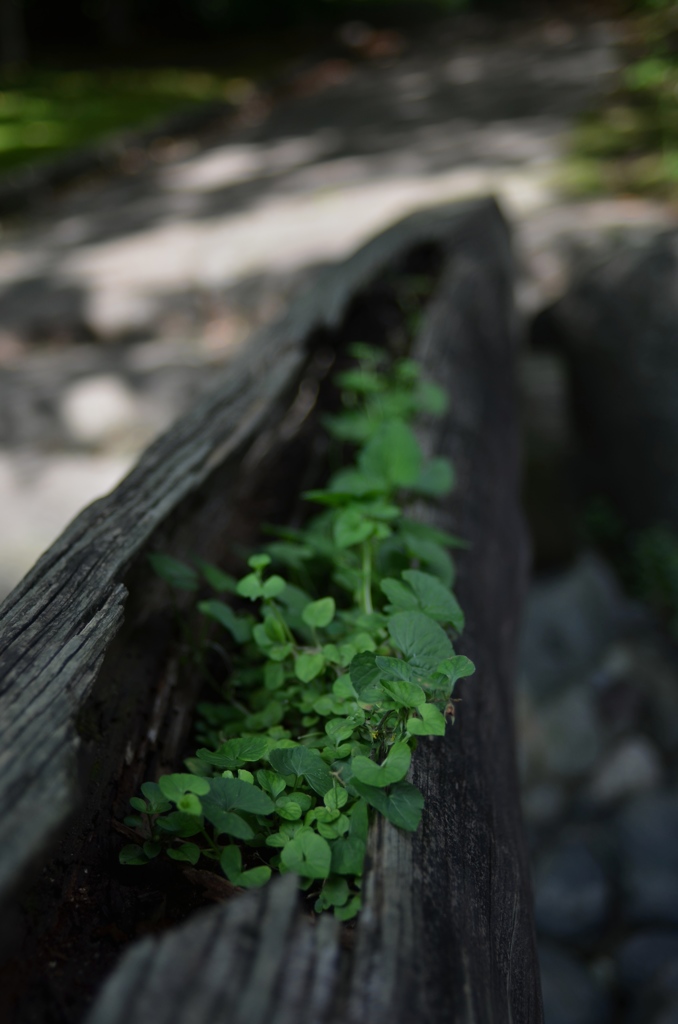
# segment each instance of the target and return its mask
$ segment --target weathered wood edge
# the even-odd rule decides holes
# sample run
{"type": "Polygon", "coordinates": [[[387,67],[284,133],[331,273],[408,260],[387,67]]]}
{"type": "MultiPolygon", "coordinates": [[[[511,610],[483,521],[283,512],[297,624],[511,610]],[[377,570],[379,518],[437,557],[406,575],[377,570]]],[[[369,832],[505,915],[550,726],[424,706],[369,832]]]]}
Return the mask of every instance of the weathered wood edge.
{"type": "Polygon", "coordinates": [[[257,334],[248,346],[245,357],[223,371],[212,392],[148,449],[134,469],[113,493],[83,510],[0,607],[0,904],[12,894],[28,867],[45,855],[57,830],[68,819],[77,798],[75,757],[78,740],[74,723],[93,686],[106,653],[122,623],[127,592],[123,582],[129,568],[157,529],[217,468],[236,463],[277,416],[302,373],[315,332],[338,324],[352,298],[405,250],[424,242],[436,242],[452,250],[465,233],[476,230],[481,223],[501,219],[493,200],[480,200],[417,213],[374,239],[342,265],[329,269],[319,286],[295,303],[282,320],[257,334]]]}
{"type": "Polygon", "coordinates": [[[448,453],[455,459],[460,484],[452,501],[429,515],[434,523],[467,536],[474,548],[460,559],[458,592],[470,623],[461,649],[475,660],[479,675],[463,687],[458,726],[449,730],[443,742],[423,741],[414,760],[414,777],[427,799],[421,831],[412,837],[379,820],[372,831],[365,899],[352,950],[341,949],[337,925],[324,919],[313,927],[286,897],[289,878],[212,911],[162,937],[131,948],[105,986],[86,1024],[141,1024],[151,1004],[156,1024],[219,1024],[223,1021],[318,1024],[383,1024],[418,1019],[430,1024],[455,1021],[459,1024],[540,1024],[542,1015],[528,868],[522,836],[515,765],[510,685],[517,621],[526,574],[526,537],[518,506],[517,428],[511,388],[514,337],[505,232],[496,224],[486,224],[454,257],[415,354],[427,370],[449,390],[453,414],[424,426],[421,437],[427,450],[448,453]],[[182,962],[189,936],[199,945],[212,936],[211,957],[225,966],[218,980],[207,967],[182,962]],[[172,998],[162,996],[163,982],[172,974],[172,998]],[[191,996],[204,986],[215,998],[191,996]],[[229,966],[237,961],[235,979],[229,966]]]}

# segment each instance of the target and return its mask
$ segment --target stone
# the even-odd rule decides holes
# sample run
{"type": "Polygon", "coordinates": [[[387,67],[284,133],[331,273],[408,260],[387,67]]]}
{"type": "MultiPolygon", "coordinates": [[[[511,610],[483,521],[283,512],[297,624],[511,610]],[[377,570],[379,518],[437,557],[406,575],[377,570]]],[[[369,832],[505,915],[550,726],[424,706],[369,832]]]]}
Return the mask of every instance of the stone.
{"type": "Polygon", "coordinates": [[[535,701],[545,699],[562,690],[566,685],[594,668],[618,632],[624,613],[625,601],[613,573],[602,559],[591,553],[585,553],[569,571],[550,580],[534,583],[528,598],[520,644],[520,687],[528,692],[535,701]]]}
{"type": "Polygon", "coordinates": [[[579,779],[589,773],[598,759],[601,749],[601,737],[597,719],[594,695],[587,685],[576,685],[543,706],[537,706],[524,694],[520,695],[517,708],[517,728],[520,739],[519,748],[520,768],[524,784],[537,784],[543,782],[560,782],[579,779]]]}
{"type": "Polygon", "coordinates": [[[61,417],[71,437],[80,444],[97,446],[129,433],[140,418],[138,404],[130,387],[119,377],[112,374],[100,374],[78,380],[71,384],[61,397],[60,406],[61,417]]]}
{"type": "Polygon", "coordinates": [[[652,1019],[650,1024],[678,1024],[678,999],[674,999],[668,1004],[663,1007],[652,1019]]]}
{"type": "Polygon", "coordinates": [[[609,1019],[609,1002],[604,990],[592,974],[570,955],[553,943],[539,945],[545,1024],[605,1024],[609,1019]]]}
{"type": "Polygon", "coordinates": [[[636,248],[621,246],[609,259],[583,266],[572,289],[550,309],[543,323],[552,345],[565,353],[571,372],[573,408],[576,416],[584,490],[593,495],[604,495],[628,524],[636,528],[662,523],[678,530],[678,407],[675,400],[678,378],[678,232],[673,229],[636,248]]]}
{"type": "Polygon", "coordinates": [[[605,924],[610,897],[610,887],[600,863],[583,842],[570,840],[561,844],[538,861],[534,872],[535,918],[538,932],[553,938],[572,940],[589,937],[602,930],[605,924]]]}
{"type": "Polygon", "coordinates": [[[662,924],[678,926],[678,796],[665,792],[637,797],[621,810],[617,817],[617,831],[620,878],[623,894],[621,906],[624,915],[631,924],[662,924]]]}
{"type": "Polygon", "coordinates": [[[524,791],[522,797],[522,803],[524,818],[529,825],[536,826],[543,826],[550,825],[557,821],[562,815],[566,805],[566,799],[563,787],[551,782],[544,782],[535,785],[529,789],[524,791]]]}
{"type": "Polygon", "coordinates": [[[588,797],[594,804],[609,805],[636,794],[657,788],[662,783],[663,771],[660,757],[654,745],[644,736],[628,738],[619,744],[605,759],[595,773],[588,791],[588,797]]]}
{"type": "Polygon", "coordinates": [[[678,930],[648,929],[634,934],[624,942],[617,952],[616,957],[617,975],[620,985],[627,989],[639,989],[650,983],[656,975],[669,965],[672,960],[678,959],[678,930]]]}

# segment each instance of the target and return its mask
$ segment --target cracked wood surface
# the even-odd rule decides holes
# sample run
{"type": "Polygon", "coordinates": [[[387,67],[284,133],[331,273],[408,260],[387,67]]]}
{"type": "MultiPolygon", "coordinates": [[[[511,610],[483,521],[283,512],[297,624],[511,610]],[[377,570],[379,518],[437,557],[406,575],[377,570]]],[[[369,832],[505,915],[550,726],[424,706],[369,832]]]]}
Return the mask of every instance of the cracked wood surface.
{"type": "Polygon", "coordinates": [[[304,914],[292,880],[285,876],[264,889],[230,900],[159,936],[146,938],[128,949],[86,1019],[91,1024],[183,1024],[292,1024],[385,1024],[419,1020],[431,1024],[540,1024],[542,1015],[528,866],[523,842],[514,751],[511,684],[517,626],[526,577],[526,539],[518,502],[518,436],[513,391],[515,334],[511,290],[511,263],[505,226],[491,206],[479,206],[461,216],[449,245],[447,266],[416,343],[414,357],[450,394],[450,409],[442,420],[422,423],[420,433],[426,451],[452,456],[459,479],[453,497],[434,509],[419,507],[417,515],[467,538],[471,548],[459,556],[456,590],[469,623],[459,649],[475,661],[478,674],[463,684],[456,723],[442,740],[422,740],[413,761],[413,779],[426,796],[423,823],[415,835],[403,833],[379,819],[371,829],[364,905],[355,930],[343,929],[327,915],[313,922],[304,914]]]}

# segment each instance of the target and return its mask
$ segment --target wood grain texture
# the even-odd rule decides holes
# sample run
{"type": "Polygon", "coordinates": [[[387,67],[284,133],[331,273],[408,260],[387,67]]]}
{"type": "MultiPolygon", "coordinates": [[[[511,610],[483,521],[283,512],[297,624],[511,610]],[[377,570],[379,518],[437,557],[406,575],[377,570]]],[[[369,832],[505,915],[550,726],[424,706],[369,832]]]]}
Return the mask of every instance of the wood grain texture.
{"type": "Polygon", "coordinates": [[[526,579],[527,545],[518,503],[518,440],[512,382],[515,339],[507,232],[501,220],[487,209],[458,225],[443,278],[413,354],[451,396],[447,416],[420,426],[425,450],[453,457],[459,481],[453,498],[435,509],[419,507],[416,514],[469,539],[472,548],[459,557],[458,594],[469,623],[459,650],[475,660],[478,675],[461,686],[458,722],[442,740],[422,740],[413,761],[413,779],[424,793],[426,804],[421,828],[413,837],[378,819],[370,833],[364,905],[355,931],[343,932],[326,916],[313,923],[303,914],[289,878],[215,908],[158,938],[147,938],[127,951],[86,1020],[88,1024],[144,1024],[150,1017],[159,1024],[258,1024],[379,1024],[422,1021],[428,1024],[540,1024],[542,1015],[528,869],[522,836],[514,751],[511,686],[517,623],[526,579]]]}
{"type": "MultiPolygon", "coordinates": [[[[158,530],[166,530],[217,475],[227,489],[244,464],[250,468],[268,434],[279,435],[292,408],[303,371],[318,335],[337,326],[355,295],[411,247],[427,242],[453,249],[465,233],[484,222],[496,223],[499,215],[491,199],[416,214],[375,239],[345,263],[328,270],[322,282],[293,305],[283,319],[252,338],[243,357],[216,378],[214,390],[153,445],[117,489],[82,512],[0,607],[0,903],[13,892],[30,867],[45,861],[56,835],[80,801],[77,780],[78,716],[90,696],[123,621],[129,586],[126,579],[158,530]]],[[[184,534],[197,531],[190,515],[185,515],[184,534]]],[[[198,532],[209,532],[210,524],[203,522],[198,532]]]]}

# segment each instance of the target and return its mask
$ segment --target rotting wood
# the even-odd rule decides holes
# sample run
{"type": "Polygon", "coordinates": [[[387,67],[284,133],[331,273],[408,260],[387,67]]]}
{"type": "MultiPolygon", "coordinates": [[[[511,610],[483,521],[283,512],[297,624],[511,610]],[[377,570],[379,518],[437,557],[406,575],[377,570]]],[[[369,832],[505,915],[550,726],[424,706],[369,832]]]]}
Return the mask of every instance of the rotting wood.
{"type": "Polygon", "coordinates": [[[404,1024],[414,1019],[433,1024],[539,1024],[542,1017],[528,869],[521,828],[513,740],[511,680],[518,617],[526,576],[526,541],[518,504],[517,426],[512,392],[514,339],[509,257],[504,229],[491,219],[475,223],[452,257],[413,354],[450,395],[450,411],[443,420],[423,424],[421,434],[425,449],[452,457],[459,477],[454,497],[439,507],[420,511],[429,521],[467,537],[472,547],[460,556],[456,590],[469,622],[459,649],[475,661],[478,675],[463,685],[457,724],[442,741],[422,740],[413,762],[413,778],[425,795],[425,815],[414,837],[378,820],[371,833],[364,906],[347,949],[338,925],[325,915],[314,925],[303,915],[289,877],[202,914],[179,928],[131,947],[105,986],[86,1024],[175,1024],[321,1024],[404,1024]]]}
{"type": "Polygon", "coordinates": [[[160,529],[178,552],[187,537],[194,537],[185,550],[208,548],[215,535],[216,499],[204,498],[203,484],[219,475],[221,505],[243,465],[249,472],[271,435],[277,438],[296,417],[293,399],[318,333],[337,327],[353,298],[407,250],[425,241],[452,252],[469,232],[498,229],[499,215],[493,201],[484,200],[416,214],[382,234],[337,268],[332,268],[309,294],[300,298],[279,322],[259,332],[249,343],[244,357],[221,372],[212,391],[149,449],[117,489],[82,512],[0,606],[0,903],[10,897],[29,869],[43,860],[59,829],[67,821],[78,801],[76,750],[79,742],[77,719],[101,674],[104,655],[111,661],[115,637],[124,619],[130,619],[128,596],[140,555],[160,529]],[[191,501],[201,506],[182,517],[191,501]]]}

